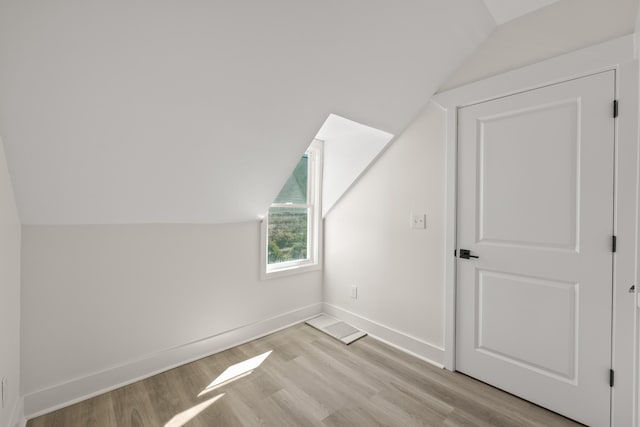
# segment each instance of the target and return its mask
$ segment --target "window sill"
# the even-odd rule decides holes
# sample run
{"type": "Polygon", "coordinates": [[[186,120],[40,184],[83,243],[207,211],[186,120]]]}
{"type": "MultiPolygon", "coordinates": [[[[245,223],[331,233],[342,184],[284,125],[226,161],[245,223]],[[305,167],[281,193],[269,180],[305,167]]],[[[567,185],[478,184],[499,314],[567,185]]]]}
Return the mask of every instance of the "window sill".
{"type": "Polygon", "coordinates": [[[318,271],[322,269],[321,263],[308,263],[304,264],[300,264],[287,267],[283,267],[279,268],[269,271],[261,270],[261,279],[265,280],[282,277],[306,273],[314,271],[318,271]]]}

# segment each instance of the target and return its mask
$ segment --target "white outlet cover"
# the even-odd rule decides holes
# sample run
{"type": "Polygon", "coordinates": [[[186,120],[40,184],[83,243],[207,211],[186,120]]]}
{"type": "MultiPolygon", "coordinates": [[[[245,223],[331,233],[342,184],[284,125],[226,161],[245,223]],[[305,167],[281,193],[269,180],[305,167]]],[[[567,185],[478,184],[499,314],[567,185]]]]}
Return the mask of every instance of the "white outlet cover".
{"type": "Polygon", "coordinates": [[[411,228],[416,229],[426,229],[426,214],[424,213],[418,213],[416,214],[412,213],[411,215],[410,224],[411,228]]]}

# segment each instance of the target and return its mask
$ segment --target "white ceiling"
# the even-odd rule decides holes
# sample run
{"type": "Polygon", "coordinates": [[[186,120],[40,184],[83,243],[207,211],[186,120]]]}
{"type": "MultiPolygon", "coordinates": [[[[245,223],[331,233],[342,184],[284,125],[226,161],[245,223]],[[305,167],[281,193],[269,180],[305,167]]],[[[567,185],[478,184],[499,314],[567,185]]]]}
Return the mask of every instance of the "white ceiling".
{"type": "Polygon", "coordinates": [[[27,224],[67,224],[172,222],[220,223],[253,220],[265,210],[330,112],[391,133],[399,133],[442,82],[495,27],[484,3],[476,0],[311,0],[273,0],[203,1],[191,0],[37,1],[3,0],[0,4],[0,134],[3,138],[22,221],[27,224]]]}
{"type": "Polygon", "coordinates": [[[488,8],[495,20],[497,25],[501,25],[518,17],[554,3],[559,0],[484,0],[488,8]]]}

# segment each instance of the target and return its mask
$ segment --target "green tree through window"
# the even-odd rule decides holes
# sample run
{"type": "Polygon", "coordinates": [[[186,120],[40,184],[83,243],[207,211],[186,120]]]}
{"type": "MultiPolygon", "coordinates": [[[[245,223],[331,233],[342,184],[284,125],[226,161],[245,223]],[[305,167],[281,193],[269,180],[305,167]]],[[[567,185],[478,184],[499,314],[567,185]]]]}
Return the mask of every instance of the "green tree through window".
{"type": "Polygon", "coordinates": [[[321,242],[320,238],[322,225],[320,212],[321,171],[322,173],[322,141],[315,140],[300,159],[279,193],[270,207],[262,228],[264,237],[262,257],[264,269],[263,273],[268,275],[289,270],[303,271],[320,268],[321,262],[321,242]]]}
{"type": "Polygon", "coordinates": [[[268,231],[268,263],[270,264],[307,259],[308,245],[308,210],[307,206],[308,182],[308,155],[304,154],[274,202],[275,207],[269,208],[268,231]]]}

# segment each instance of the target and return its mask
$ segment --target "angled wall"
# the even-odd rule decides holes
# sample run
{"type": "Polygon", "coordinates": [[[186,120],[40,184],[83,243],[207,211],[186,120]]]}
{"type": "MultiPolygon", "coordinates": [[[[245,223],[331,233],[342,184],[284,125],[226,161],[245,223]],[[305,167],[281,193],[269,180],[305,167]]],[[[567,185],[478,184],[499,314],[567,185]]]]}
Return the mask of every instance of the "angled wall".
{"type": "Polygon", "coordinates": [[[389,143],[392,139],[393,135],[332,114],[325,122],[315,138],[323,141],[323,152],[322,215],[325,216],[343,195],[389,143]]]}
{"type": "MultiPolygon", "coordinates": [[[[443,220],[445,177],[441,168],[445,165],[445,115],[437,108],[429,105],[418,118],[393,142],[391,146],[365,173],[325,218],[325,271],[324,290],[327,309],[333,314],[358,324],[363,328],[430,360],[440,363],[444,322],[442,315],[444,308],[444,224],[443,220]],[[427,212],[427,230],[409,230],[410,211],[427,212]],[[349,299],[351,286],[358,286],[358,299],[349,299]]],[[[442,86],[443,90],[511,70],[577,49],[633,33],[638,0],[561,0],[551,6],[513,20],[497,28],[470,59],[442,86]]]]}
{"type": "Polygon", "coordinates": [[[321,1],[277,0],[212,1],[91,2],[80,0],[28,3],[17,0],[0,1],[0,119],[22,219],[24,224],[228,223],[250,221],[265,212],[326,117],[331,113],[395,134],[404,128],[442,81],[463,61],[496,26],[482,0],[403,0],[400,5],[384,0],[321,1]]]}
{"type": "Polygon", "coordinates": [[[638,0],[561,0],[556,3],[498,26],[463,66],[450,76],[440,89],[442,91],[538,62],[548,58],[567,53],[612,39],[633,33],[637,14],[638,0]]]}

